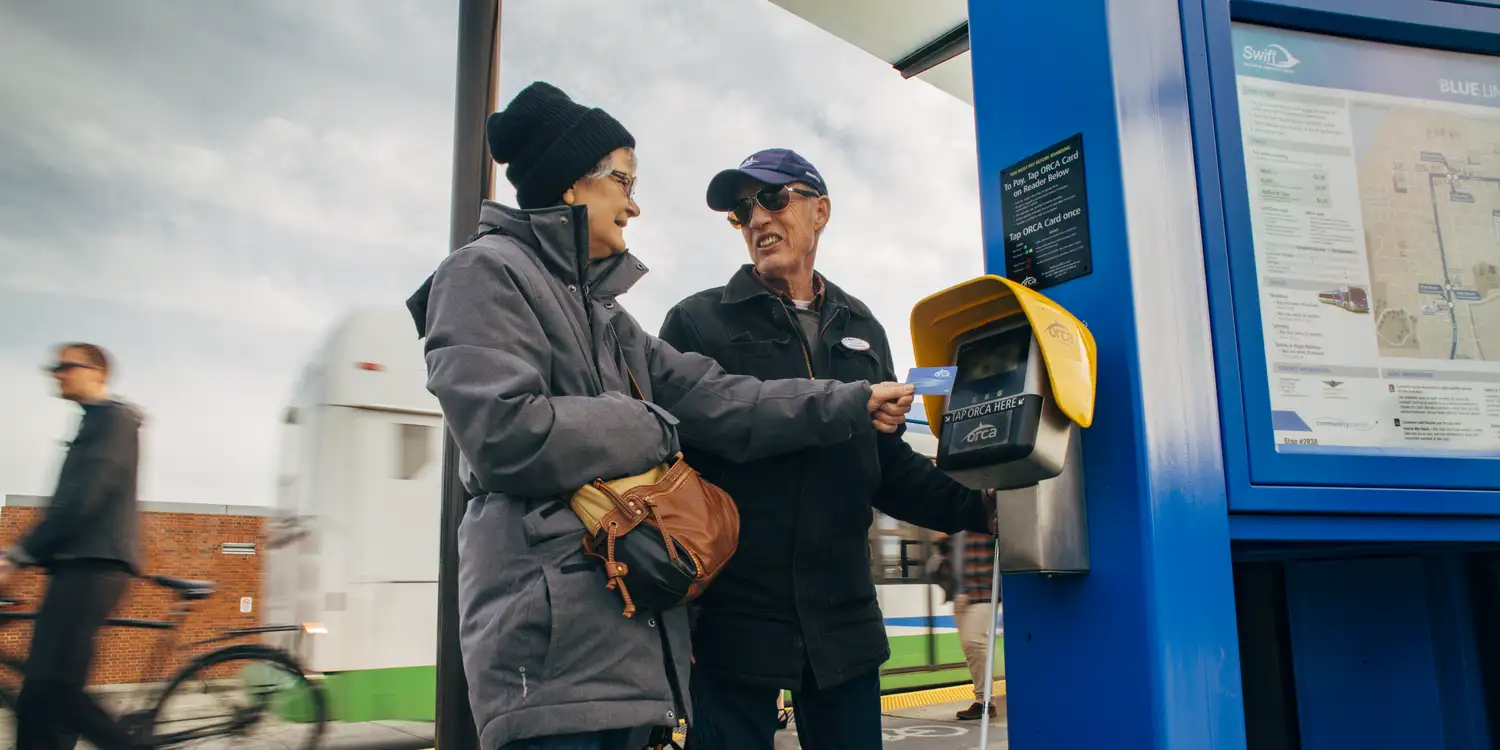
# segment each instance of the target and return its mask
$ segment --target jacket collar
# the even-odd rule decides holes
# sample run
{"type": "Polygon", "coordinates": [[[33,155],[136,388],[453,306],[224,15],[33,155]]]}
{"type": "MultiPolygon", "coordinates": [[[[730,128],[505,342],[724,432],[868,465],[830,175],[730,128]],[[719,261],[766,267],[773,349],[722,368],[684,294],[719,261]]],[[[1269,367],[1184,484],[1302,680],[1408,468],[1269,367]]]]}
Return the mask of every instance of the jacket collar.
{"type": "MultiPolygon", "coordinates": [[[[775,298],[779,295],[766,286],[759,278],[752,264],[745,264],[735,274],[725,286],[720,300],[724,304],[738,304],[760,296],[775,298]]],[[[837,285],[818,274],[815,281],[815,288],[820,286],[822,301],[825,307],[843,306],[849,309],[852,314],[865,318],[873,319],[873,314],[863,302],[847,294],[837,285]]]]}
{"type": "MultiPolygon", "coordinates": [[[[481,205],[479,234],[497,228],[533,253],[546,270],[567,285],[578,285],[581,277],[585,288],[595,298],[611,298],[626,293],[649,269],[629,252],[596,262],[589,263],[586,241],[587,223],[586,207],[561,206],[531,211],[515,209],[486,199],[481,205]]],[[[412,317],[419,339],[425,338],[428,301],[436,273],[428,277],[406,301],[406,306],[412,317]]]]}
{"type": "MultiPolygon", "coordinates": [[[[813,292],[812,298],[809,302],[813,311],[821,311],[825,298],[825,286],[823,276],[814,271],[812,280],[813,292]]],[[[749,272],[752,278],[774,296],[788,302],[794,302],[789,295],[777,289],[767,281],[758,270],[751,266],[749,272]]]]}
{"type": "Polygon", "coordinates": [[[534,253],[548,271],[567,284],[583,283],[596,297],[614,297],[625,293],[648,272],[647,267],[629,252],[592,262],[588,259],[586,207],[565,205],[533,210],[519,210],[487,199],[481,206],[479,232],[498,228],[518,241],[534,253]]]}

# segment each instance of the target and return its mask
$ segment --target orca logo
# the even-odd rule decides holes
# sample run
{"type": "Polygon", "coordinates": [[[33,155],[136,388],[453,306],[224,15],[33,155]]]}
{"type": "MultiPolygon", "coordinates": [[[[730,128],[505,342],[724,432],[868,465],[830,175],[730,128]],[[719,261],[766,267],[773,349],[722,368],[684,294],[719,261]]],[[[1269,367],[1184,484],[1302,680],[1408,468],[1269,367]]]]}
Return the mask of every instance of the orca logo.
{"type": "Polygon", "coordinates": [[[963,443],[973,443],[994,438],[998,435],[998,429],[991,425],[981,423],[969,432],[963,439],[963,443]]]}
{"type": "Polygon", "coordinates": [[[1073,344],[1075,340],[1075,336],[1069,328],[1058,321],[1054,321],[1045,330],[1046,334],[1052,338],[1069,345],[1073,344]]]}
{"type": "Polygon", "coordinates": [[[933,373],[933,377],[943,379],[951,378],[952,374],[949,370],[945,369],[941,369],[933,373]]]}
{"type": "Polygon", "coordinates": [[[1249,45],[1244,46],[1242,50],[1242,56],[1248,67],[1277,71],[1290,71],[1298,65],[1301,61],[1282,45],[1273,43],[1260,48],[1253,47],[1249,45]]]}
{"type": "Polygon", "coordinates": [[[752,156],[744,160],[738,167],[742,169],[753,165],[757,163],[756,159],[752,156]]]}
{"type": "Polygon", "coordinates": [[[1037,278],[1033,276],[1029,276],[1024,279],[1020,282],[1023,286],[1030,287],[1035,286],[1038,282],[1037,278]]]}

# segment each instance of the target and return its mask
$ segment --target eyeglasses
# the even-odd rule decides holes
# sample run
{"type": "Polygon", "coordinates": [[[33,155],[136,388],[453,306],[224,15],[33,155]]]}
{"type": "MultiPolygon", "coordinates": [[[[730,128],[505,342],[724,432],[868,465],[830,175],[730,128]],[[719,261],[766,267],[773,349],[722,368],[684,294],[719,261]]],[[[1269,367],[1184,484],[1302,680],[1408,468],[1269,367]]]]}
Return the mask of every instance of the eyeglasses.
{"type": "Polygon", "coordinates": [[[782,211],[789,205],[792,192],[810,198],[820,197],[820,193],[806,189],[778,186],[764,188],[753,195],[741,200],[732,207],[728,214],[728,221],[733,228],[739,229],[749,222],[755,204],[773,213],[782,211]]]}
{"type": "Polygon", "coordinates": [[[623,187],[626,193],[627,198],[631,200],[635,200],[635,189],[638,176],[631,176],[617,170],[613,170],[608,174],[623,187]]]}

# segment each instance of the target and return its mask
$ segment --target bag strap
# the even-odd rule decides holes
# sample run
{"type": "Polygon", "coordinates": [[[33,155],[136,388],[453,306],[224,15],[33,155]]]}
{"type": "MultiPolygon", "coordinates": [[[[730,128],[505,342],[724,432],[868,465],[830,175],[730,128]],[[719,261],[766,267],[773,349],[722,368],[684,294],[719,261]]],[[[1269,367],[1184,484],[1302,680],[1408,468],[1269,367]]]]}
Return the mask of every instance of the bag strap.
{"type": "MultiPolygon", "coordinates": [[[[676,667],[676,663],[672,651],[664,617],[658,630],[666,668],[666,676],[676,711],[676,715],[681,723],[691,726],[691,719],[687,713],[682,688],[679,682],[676,667]]],[[[669,732],[668,737],[672,747],[677,747],[669,732]]],[[[665,613],[658,613],[659,618],[665,613]]]]}
{"type": "MultiPolygon", "coordinates": [[[[624,364],[627,376],[630,381],[633,393],[633,397],[643,401],[646,400],[628,364],[624,364]]],[[[623,362],[623,352],[622,354],[622,364],[623,362]]]]}
{"type": "MultiPolygon", "coordinates": [[[[633,397],[644,402],[646,400],[628,364],[624,364],[627,376],[631,383],[633,397]]],[[[671,460],[670,465],[674,465],[682,460],[682,452],[679,450],[671,460]]]]}

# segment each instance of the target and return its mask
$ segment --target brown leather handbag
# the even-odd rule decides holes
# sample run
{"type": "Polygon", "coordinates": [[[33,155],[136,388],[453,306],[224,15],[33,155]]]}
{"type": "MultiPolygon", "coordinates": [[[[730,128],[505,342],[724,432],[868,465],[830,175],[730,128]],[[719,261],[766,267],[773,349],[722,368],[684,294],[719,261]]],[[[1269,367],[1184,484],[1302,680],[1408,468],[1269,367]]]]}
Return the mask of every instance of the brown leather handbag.
{"type": "MultiPolygon", "coordinates": [[[[738,549],[739,517],[736,505],[727,492],[702,478],[678,453],[672,460],[639,475],[608,481],[598,479],[574,493],[569,504],[587,528],[583,543],[586,553],[603,561],[610,589],[619,591],[624,602],[623,616],[632,617],[638,608],[657,613],[690,602],[702,594],[738,549]]],[[[641,398],[640,389],[630,375],[636,398],[641,398]]]]}

